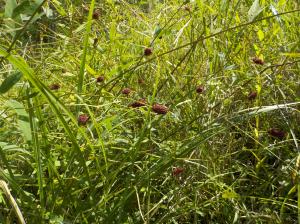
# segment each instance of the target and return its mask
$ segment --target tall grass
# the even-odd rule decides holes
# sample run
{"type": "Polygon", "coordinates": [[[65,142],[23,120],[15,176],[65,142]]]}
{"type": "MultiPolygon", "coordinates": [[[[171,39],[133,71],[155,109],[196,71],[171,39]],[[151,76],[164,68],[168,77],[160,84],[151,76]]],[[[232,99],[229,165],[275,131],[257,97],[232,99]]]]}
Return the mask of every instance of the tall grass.
{"type": "Polygon", "coordinates": [[[148,5],[142,1],[121,1],[100,2],[52,1],[42,2],[43,6],[32,3],[21,3],[14,13],[5,11],[10,3],[13,11],[15,3],[8,1],[3,9],[0,44],[1,67],[0,146],[0,177],[3,184],[0,199],[0,223],[11,223],[24,220],[28,223],[294,223],[299,222],[299,110],[299,30],[299,3],[292,1],[190,1],[183,3],[179,1],[152,1],[148,5]],[[21,30],[23,35],[10,35],[13,29],[21,30]],[[31,4],[32,10],[25,9],[21,4],[31,4]],[[28,16],[31,20],[21,20],[20,14],[28,16]],[[144,54],[146,48],[151,49],[152,54],[144,54]],[[17,76],[15,72],[21,72],[24,77],[17,76]]]}

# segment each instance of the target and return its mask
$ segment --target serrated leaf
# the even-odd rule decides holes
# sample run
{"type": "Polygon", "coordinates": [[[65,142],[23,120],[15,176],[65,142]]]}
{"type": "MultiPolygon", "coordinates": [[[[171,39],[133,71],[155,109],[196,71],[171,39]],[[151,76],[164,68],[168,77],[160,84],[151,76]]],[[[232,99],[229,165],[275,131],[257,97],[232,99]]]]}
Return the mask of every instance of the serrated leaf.
{"type": "Polygon", "coordinates": [[[0,87],[0,94],[6,93],[9,89],[10,89],[21,79],[22,75],[20,72],[17,72],[13,74],[8,76],[2,83],[0,87]]]}
{"type": "Polygon", "coordinates": [[[259,1],[260,0],[255,0],[250,8],[248,12],[248,19],[250,22],[254,20],[263,10],[260,6],[259,1]]]}
{"type": "Polygon", "coordinates": [[[6,102],[5,105],[13,109],[15,109],[14,110],[18,116],[18,123],[19,129],[22,133],[24,137],[25,141],[31,141],[32,139],[31,130],[29,120],[29,116],[25,109],[23,105],[17,101],[13,100],[10,100],[6,102]]]}

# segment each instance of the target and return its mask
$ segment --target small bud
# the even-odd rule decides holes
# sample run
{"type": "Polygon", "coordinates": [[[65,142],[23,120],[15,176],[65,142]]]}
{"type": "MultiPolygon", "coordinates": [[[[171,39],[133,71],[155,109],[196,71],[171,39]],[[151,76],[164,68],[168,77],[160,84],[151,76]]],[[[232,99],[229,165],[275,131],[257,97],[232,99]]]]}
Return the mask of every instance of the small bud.
{"type": "Polygon", "coordinates": [[[200,94],[204,92],[204,86],[200,85],[196,87],[196,92],[200,94]]]}
{"type": "Polygon", "coordinates": [[[252,93],[251,91],[248,95],[248,100],[254,100],[257,96],[257,92],[253,91],[252,93]]]}
{"type": "Polygon", "coordinates": [[[99,83],[103,82],[104,80],[104,76],[99,76],[98,78],[97,76],[96,82],[99,83]]]}
{"type": "Polygon", "coordinates": [[[121,94],[128,95],[133,91],[129,88],[124,88],[121,92],[123,93],[121,94]]]}
{"type": "Polygon", "coordinates": [[[150,56],[152,53],[152,49],[150,48],[145,48],[144,51],[144,55],[146,56],[150,56]]]}
{"type": "Polygon", "coordinates": [[[184,170],[184,169],[180,167],[176,167],[174,168],[173,168],[172,172],[173,176],[177,176],[183,172],[184,170]]]}
{"type": "Polygon", "coordinates": [[[129,105],[131,107],[136,108],[146,106],[146,100],[144,99],[139,99],[141,100],[136,101],[129,105]]]}
{"type": "Polygon", "coordinates": [[[78,124],[81,125],[86,125],[87,121],[89,120],[89,116],[85,114],[81,114],[80,116],[79,114],[78,120],[78,124]]]}
{"type": "Polygon", "coordinates": [[[252,60],[255,64],[264,65],[264,61],[262,59],[255,57],[256,58],[252,58],[252,60]]]}

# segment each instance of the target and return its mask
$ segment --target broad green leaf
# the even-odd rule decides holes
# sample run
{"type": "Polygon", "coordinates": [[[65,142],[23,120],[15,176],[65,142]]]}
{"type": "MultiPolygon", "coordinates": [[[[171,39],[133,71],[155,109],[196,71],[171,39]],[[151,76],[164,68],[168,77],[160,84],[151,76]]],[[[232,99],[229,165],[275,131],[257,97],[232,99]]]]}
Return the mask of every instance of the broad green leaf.
{"type": "Polygon", "coordinates": [[[18,123],[19,129],[22,133],[26,141],[31,141],[32,139],[31,130],[29,120],[29,116],[25,109],[23,105],[17,101],[13,100],[10,100],[6,102],[5,105],[14,109],[18,116],[18,123]]]}
{"type": "Polygon", "coordinates": [[[13,74],[8,76],[2,83],[0,86],[0,94],[2,94],[6,92],[11,88],[21,79],[22,75],[20,72],[17,72],[13,74]]]}
{"type": "Polygon", "coordinates": [[[250,22],[254,20],[263,10],[260,6],[259,1],[260,0],[255,0],[250,8],[248,12],[248,19],[250,22]]]}

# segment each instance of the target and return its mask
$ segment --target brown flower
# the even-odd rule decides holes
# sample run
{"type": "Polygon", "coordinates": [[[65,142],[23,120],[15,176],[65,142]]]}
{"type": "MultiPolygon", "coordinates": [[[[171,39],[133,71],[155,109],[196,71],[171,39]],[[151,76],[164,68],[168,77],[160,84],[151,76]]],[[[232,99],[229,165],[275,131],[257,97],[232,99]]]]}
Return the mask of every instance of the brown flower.
{"type": "Polygon", "coordinates": [[[147,56],[151,55],[152,53],[152,49],[150,48],[145,48],[144,51],[144,55],[147,56]]]}
{"type": "Polygon", "coordinates": [[[78,124],[81,125],[86,125],[87,121],[89,120],[89,116],[85,114],[81,114],[80,116],[79,114],[78,120],[78,124]]]}
{"type": "Polygon", "coordinates": [[[200,85],[196,87],[196,92],[200,94],[204,92],[204,86],[200,85]]]}
{"type": "Polygon", "coordinates": [[[277,138],[279,139],[283,139],[285,137],[286,133],[282,130],[276,128],[272,128],[270,129],[269,129],[268,133],[272,136],[277,138]]]}
{"type": "Polygon", "coordinates": [[[131,107],[136,108],[146,106],[146,100],[145,99],[141,99],[139,100],[134,102],[129,105],[131,107]]]}
{"type": "Polygon", "coordinates": [[[257,92],[255,91],[251,92],[248,94],[248,99],[250,100],[254,100],[257,96],[257,92]]]}
{"type": "Polygon", "coordinates": [[[172,172],[173,176],[177,176],[183,172],[184,170],[184,169],[180,167],[176,167],[174,168],[173,168],[172,172]]]}
{"type": "Polygon", "coordinates": [[[128,95],[133,91],[129,88],[125,88],[120,92],[125,95],[128,95]]]}
{"type": "Polygon", "coordinates": [[[57,90],[61,87],[60,86],[58,83],[54,83],[49,86],[50,90],[57,90]]]}
{"type": "Polygon", "coordinates": [[[158,114],[166,114],[168,111],[169,110],[168,107],[164,106],[165,105],[155,103],[154,105],[153,103],[152,110],[152,111],[158,114]]]}
{"type": "Polygon", "coordinates": [[[99,83],[103,82],[105,78],[103,77],[105,76],[100,75],[102,76],[97,77],[96,82],[99,83]]]}
{"type": "Polygon", "coordinates": [[[264,61],[261,59],[257,57],[253,57],[255,58],[252,58],[252,60],[255,64],[264,65],[264,61]]]}

